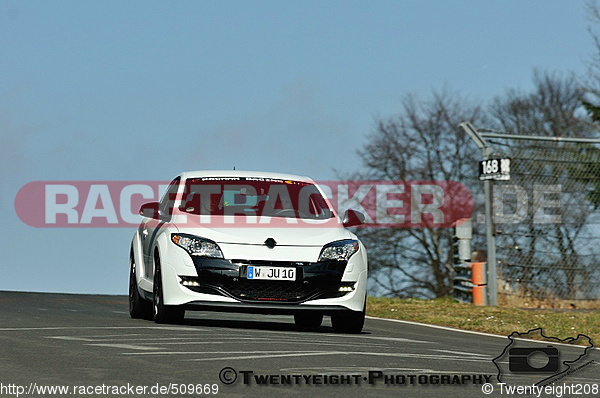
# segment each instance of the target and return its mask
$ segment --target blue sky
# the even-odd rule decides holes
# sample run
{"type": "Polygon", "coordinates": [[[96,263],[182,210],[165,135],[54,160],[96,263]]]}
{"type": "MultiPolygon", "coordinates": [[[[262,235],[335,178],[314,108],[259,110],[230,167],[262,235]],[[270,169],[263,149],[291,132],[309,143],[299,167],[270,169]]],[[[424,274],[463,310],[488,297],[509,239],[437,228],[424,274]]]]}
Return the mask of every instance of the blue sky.
{"type": "Polygon", "coordinates": [[[3,210],[1,231],[0,290],[15,290],[125,294],[126,290],[128,248],[133,229],[36,229],[22,224],[15,214],[13,202],[19,187],[36,180],[168,180],[183,170],[230,168],[287,172],[308,175],[316,179],[335,179],[336,173],[360,169],[357,153],[378,118],[393,116],[405,94],[425,95],[446,85],[475,101],[487,102],[509,88],[530,89],[533,69],[583,74],[594,50],[584,1],[239,1],[121,2],[0,0],[0,201],[3,210]]]}

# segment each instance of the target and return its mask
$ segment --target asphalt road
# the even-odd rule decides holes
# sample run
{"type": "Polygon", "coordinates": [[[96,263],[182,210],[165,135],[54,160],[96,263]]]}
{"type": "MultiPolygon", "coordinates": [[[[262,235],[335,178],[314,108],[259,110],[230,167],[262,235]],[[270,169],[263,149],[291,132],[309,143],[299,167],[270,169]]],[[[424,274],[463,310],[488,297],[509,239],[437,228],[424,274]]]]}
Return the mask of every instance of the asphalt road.
{"type": "MultiPolygon", "coordinates": [[[[472,382],[475,374],[484,382],[487,375],[495,384],[497,369],[491,360],[502,352],[508,341],[506,337],[486,335],[416,324],[369,318],[361,335],[334,334],[327,317],[321,328],[313,332],[296,332],[292,316],[271,316],[207,312],[188,312],[183,325],[158,325],[149,321],[129,319],[126,297],[7,292],[0,292],[0,396],[16,396],[17,388],[37,396],[40,386],[53,385],[70,386],[69,395],[100,396],[143,396],[130,388],[146,388],[147,396],[202,396],[216,388],[220,396],[384,396],[445,397],[449,396],[482,397],[482,384],[472,382]],[[269,382],[289,384],[258,385],[266,377],[269,382]],[[208,386],[202,392],[189,390],[190,384],[194,388],[208,386]],[[170,392],[157,393],[157,387],[171,388],[170,392]],[[234,380],[236,373],[238,378],[229,386],[219,379],[220,374],[226,382],[234,380]],[[461,384],[439,385],[442,380],[461,384]]],[[[569,378],[570,383],[599,383],[599,360],[569,378]]],[[[497,384],[493,396],[501,396],[497,384]]]]}

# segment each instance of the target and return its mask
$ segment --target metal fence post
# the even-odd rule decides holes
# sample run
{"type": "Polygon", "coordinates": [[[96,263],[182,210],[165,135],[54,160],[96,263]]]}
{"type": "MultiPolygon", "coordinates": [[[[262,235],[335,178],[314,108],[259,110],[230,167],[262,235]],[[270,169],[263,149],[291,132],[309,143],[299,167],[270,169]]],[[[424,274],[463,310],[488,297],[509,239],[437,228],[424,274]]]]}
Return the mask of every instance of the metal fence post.
{"type": "MultiPolygon", "coordinates": [[[[485,180],[484,183],[485,205],[485,218],[486,230],[487,252],[487,281],[488,305],[493,306],[498,306],[497,289],[497,271],[496,248],[493,211],[493,180],[485,180]]],[[[489,147],[486,146],[483,151],[484,160],[488,160],[490,155],[489,147]]]]}
{"type": "MultiPolygon", "coordinates": [[[[495,236],[493,222],[493,186],[491,180],[484,180],[485,207],[486,240],[487,244],[487,279],[488,305],[493,306],[498,306],[497,293],[497,269],[495,236]]],[[[490,151],[488,143],[471,123],[464,122],[459,125],[470,137],[482,151],[483,160],[488,160],[490,156],[490,151]]]]}

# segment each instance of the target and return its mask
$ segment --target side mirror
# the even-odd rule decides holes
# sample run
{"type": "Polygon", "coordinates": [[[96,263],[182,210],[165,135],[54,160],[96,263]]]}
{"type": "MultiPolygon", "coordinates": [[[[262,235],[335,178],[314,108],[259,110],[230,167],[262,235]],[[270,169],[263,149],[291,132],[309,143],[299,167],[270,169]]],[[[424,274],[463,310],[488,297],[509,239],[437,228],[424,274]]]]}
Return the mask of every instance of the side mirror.
{"type": "Polygon", "coordinates": [[[151,202],[142,205],[139,211],[139,214],[143,216],[143,217],[157,219],[159,218],[159,203],[157,202],[151,202]]]}
{"type": "Polygon", "coordinates": [[[353,210],[349,209],[344,213],[344,217],[342,223],[344,227],[349,227],[356,226],[361,224],[365,222],[365,217],[363,213],[353,210]]]}

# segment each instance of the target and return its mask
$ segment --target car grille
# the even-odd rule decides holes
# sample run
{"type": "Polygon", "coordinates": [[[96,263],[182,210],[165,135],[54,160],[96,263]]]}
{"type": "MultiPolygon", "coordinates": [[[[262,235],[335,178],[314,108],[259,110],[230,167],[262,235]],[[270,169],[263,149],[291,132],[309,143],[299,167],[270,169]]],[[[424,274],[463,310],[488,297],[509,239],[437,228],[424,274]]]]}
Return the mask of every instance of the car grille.
{"type": "Polygon", "coordinates": [[[313,299],[320,299],[342,297],[349,292],[339,292],[340,286],[348,286],[352,284],[342,282],[333,284],[329,283],[320,283],[300,281],[295,282],[281,281],[249,280],[240,278],[236,280],[221,278],[212,278],[222,280],[204,281],[200,281],[199,278],[185,278],[188,280],[195,280],[199,286],[185,286],[191,290],[199,293],[214,294],[231,297],[243,301],[259,302],[272,301],[298,303],[313,299]]]}
{"type": "Polygon", "coordinates": [[[325,298],[340,297],[338,290],[338,286],[331,286],[331,284],[294,282],[255,280],[240,279],[240,280],[223,284],[223,289],[230,293],[233,297],[243,300],[274,301],[304,301],[316,298],[325,298]]]}

